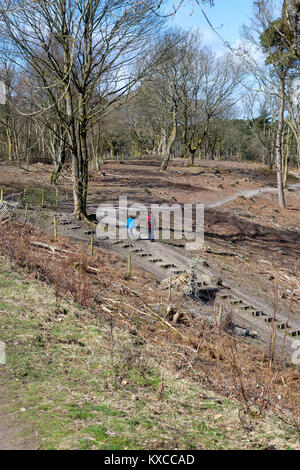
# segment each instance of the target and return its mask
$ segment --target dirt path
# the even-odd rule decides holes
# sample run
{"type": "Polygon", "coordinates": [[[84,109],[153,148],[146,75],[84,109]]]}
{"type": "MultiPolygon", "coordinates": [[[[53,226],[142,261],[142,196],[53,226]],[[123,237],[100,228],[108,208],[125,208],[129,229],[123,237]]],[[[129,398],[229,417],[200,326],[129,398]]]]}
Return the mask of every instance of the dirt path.
{"type": "Polygon", "coordinates": [[[11,424],[10,420],[0,415],[0,450],[36,450],[38,447],[38,442],[32,437],[28,435],[28,431],[26,425],[22,424],[11,424]]]}
{"type": "MultiPolygon", "coordinates": [[[[206,209],[210,208],[215,208],[220,207],[241,197],[249,198],[262,195],[262,194],[269,193],[277,193],[277,188],[264,187],[259,189],[241,191],[230,196],[215,201],[204,203],[204,206],[206,209]]],[[[293,190],[300,189],[300,184],[296,183],[298,184],[289,185],[288,188],[293,190]]],[[[300,176],[295,173],[294,176],[300,179],[300,176]]]]}
{"type": "Polygon", "coordinates": [[[25,423],[21,422],[20,418],[16,418],[15,414],[8,415],[5,411],[9,403],[11,403],[15,400],[9,395],[5,386],[0,386],[0,450],[34,450],[38,449],[39,445],[38,439],[35,433],[31,431],[25,423]]]}

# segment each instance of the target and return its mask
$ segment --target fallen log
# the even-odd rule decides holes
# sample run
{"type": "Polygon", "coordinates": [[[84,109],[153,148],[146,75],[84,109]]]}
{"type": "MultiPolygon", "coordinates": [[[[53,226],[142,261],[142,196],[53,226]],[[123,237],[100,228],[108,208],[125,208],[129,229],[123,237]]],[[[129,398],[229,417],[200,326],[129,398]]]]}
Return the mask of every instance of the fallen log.
{"type": "MultiPolygon", "coordinates": [[[[65,254],[78,255],[79,253],[74,252],[60,248],[57,247],[43,242],[34,241],[30,241],[30,244],[36,247],[43,248],[48,250],[52,252],[53,254],[58,255],[61,253],[65,254]]],[[[91,266],[87,266],[87,272],[90,272],[94,274],[97,273],[101,272],[100,270],[91,266]]]]}

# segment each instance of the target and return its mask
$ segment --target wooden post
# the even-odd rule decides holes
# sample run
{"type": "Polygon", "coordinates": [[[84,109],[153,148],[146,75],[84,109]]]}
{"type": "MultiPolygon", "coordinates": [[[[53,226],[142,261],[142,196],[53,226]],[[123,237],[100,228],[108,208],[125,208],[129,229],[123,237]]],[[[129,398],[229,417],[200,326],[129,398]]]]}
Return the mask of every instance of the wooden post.
{"type": "Polygon", "coordinates": [[[132,277],[131,276],[131,254],[128,254],[128,278],[132,277]]]}
{"type": "Polygon", "coordinates": [[[28,202],[26,202],[25,209],[25,217],[24,222],[26,225],[27,220],[28,206],[28,202]]]}
{"type": "Polygon", "coordinates": [[[222,305],[220,305],[218,319],[218,328],[222,327],[221,326],[222,318],[222,305]]]}
{"type": "Polygon", "coordinates": [[[1,190],[0,201],[2,204],[3,200],[3,188],[1,190]]]}
{"type": "Polygon", "coordinates": [[[94,249],[94,237],[93,232],[92,230],[91,236],[90,251],[90,256],[93,257],[94,249]]]}
{"type": "Polygon", "coordinates": [[[54,224],[54,239],[56,242],[57,238],[57,224],[56,217],[54,217],[54,222],[53,220],[54,224]]]}
{"type": "Polygon", "coordinates": [[[169,280],[169,296],[168,300],[171,301],[172,295],[172,278],[170,275],[169,280]]]}

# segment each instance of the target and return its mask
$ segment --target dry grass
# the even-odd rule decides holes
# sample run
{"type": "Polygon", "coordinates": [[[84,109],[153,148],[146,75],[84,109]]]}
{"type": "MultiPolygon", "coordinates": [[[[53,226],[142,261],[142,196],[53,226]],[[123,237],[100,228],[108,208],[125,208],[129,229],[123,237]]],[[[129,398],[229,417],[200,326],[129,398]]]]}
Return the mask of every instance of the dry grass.
{"type": "MultiPolygon", "coordinates": [[[[165,317],[168,304],[167,293],[161,290],[152,276],[137,268],[133,268],[132,278],[127,280],[127,264],[107,251],[96,249],[93,259],[86,255],[87,249],[86,245],[59,238],[55,245],[72,253],[59,256],[42,249],[30,246],[30,241],[37,240],[47,243],[54,243],[50,237],[28,226],[13,223],[1,227],[0,236],[1,242],[0,253],[24,268],[36,278],[53,286],[57,301],[68,298],[87,309],[110,330],[114,325],[131,332],[143,341],[153,345],[152,357],[170,371],[228,397],[236,399],[248,413],[259,414],[262,410],[261,403],[264,402],[263,410],[279,413],[287,419],[299,426],[300,379],[299,368],[289,366],[282,358],[275,356],[271,364],[268,350],[255,344],[250,344],[232,336],[216,326],[217,322],[206,321],[187,312],[185,316],[187,320],[181,324],[170,324],[165,317]],[[266,392],[266,384],[270,377],[272,381],[272,387],[266,392]],[[91,268],[100,270],[92,273],[91,268]]],[[[182,300],[179,294],[171,299],[176,309],[183,309],[182,300]]]]}
{"type": "MultiPolygon", "coordinates": [[[[11,438],[13,449],[18,439],[9,431],[25,425],[28,433],[32,430],[34,448],[49,449],[269,449],[298,449],[299,445],[296,429],[269,413],[262,416],[241,415],[239,401],[225,398],[202,386],[198,380],[182,380],[182,371],[174,372],[172,362],[178,364],[171,336],[153,344],[149,335],[146,339],[137,331],[118,326],[117,322],[108,321],[68,300],[57,299],[53,290],[44,283],[34,280],[22,270],[16,273],[15,265],[11,265],[0,256],[0,284],[2,299],[0,303],[1,335],[7,346],[7,364],[4,369],[0,369],[0,387],[4,400],[0,401],[0,413],[9,412],[9,427],[5,437],[8,442],[11,438]],[[171,348],[164,353],[162,345],[168,339],[171,348]],[[167,357],[172,350],[174,357],[167,357]]],[[[187,358],[185,349],[180,349],[183,355],[187,358]]],[[[182,348],[184,344],[178,344],[177,349],[182,348]]]]}

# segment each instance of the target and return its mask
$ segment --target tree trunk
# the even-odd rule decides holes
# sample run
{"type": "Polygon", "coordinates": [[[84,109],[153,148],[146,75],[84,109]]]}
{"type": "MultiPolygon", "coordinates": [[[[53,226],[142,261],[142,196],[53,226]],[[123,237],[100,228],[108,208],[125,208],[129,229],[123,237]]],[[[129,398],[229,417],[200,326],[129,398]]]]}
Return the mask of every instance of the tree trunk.
{"type": "Polygon", "coordinates": [[[279,206],[284,209],[285,207],[285,200],[283,184],[282,171],[282,139],[284,119],[285,95],[285,75],[281,79],[281,89],[280,104],[278,126],[275,147],[276,161],[277,183],[279,206]]]}
{"type": "Polygon", "coordinates": [[[53,147],[53,156],[54,170],[51,176],[51,184],[57,184],[60,175],[64,165],[66,161],[66,153],[65,142],[55,137],[55,141],[53,147]]]}
{"type": "Polygon", "coordinates": [[[206,136],[208,129],[209,123],[207,122],[205,126],[205,128],[202,135],[199,139],[197,143],[193,146],[191,141],[189,144],[189,152],[191,156],[191,166],[194,166],[195,158],[195,154],[197,150],[201,147],[206,136]]]}
{"type": "Polygon", "coordinates": [[[297,144],[297,149],[298,163],[298,167],[300,164],[300,135],[299,135],[296,140],[297,144]]]}
{"type": "Polygon", "coordinates": [[[77,147],[78,151],[77,155],[73,155],[73,182],[74,204],[74,213],[75,217],[79,220],[88,220],[86,209],[87,196],[88,184],[88,163],[87,140],[87,134],[85,122],[81,121],[79,125],[79,134],[78,139],[79,141],[77,147]]]}
{"type": "Polygon", "coordinates": [[[171,148],[175,140],[176,136],[177,128],[176,116],[176,112],[177,111],[173,110],[172,115],[172,127],[170,135],[164,147],[165,147],[163,151],[163,161],[160,168],[160,171],[166,171],[167,168],[170,160],[171,154],[171,148]]]}
{"type": "Polygon", "coordinates": [[[286,137],[285,147],[285,151],[283,151],[283,186],[285,190],[287,187],[287,182],[289,163],[290,151],[291,141],[291,137],[290,128],[288,128],[287,139],[286,137]]]}

